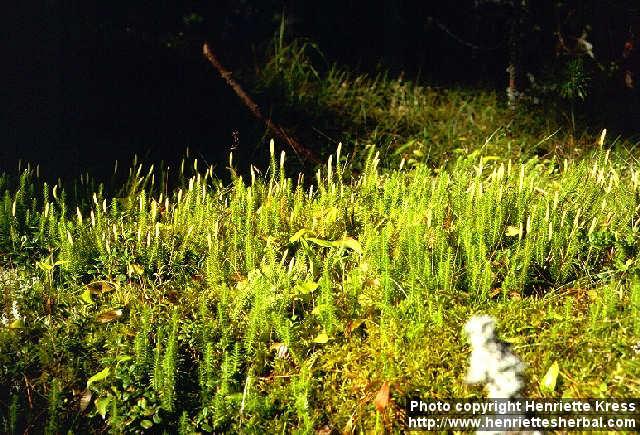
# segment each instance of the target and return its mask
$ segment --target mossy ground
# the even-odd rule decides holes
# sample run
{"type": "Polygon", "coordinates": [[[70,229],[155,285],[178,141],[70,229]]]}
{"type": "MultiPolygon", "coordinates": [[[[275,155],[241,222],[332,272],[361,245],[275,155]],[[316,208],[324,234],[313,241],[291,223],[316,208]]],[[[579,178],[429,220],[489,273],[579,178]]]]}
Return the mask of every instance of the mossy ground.
{"type": "Polygon", "coordinates": [[[222,184],[212,170],[186,160],[176,178],[176,190],[166,190],[164,171],[136,164],[120,195],[109,195],[86,176],[71,185],[47,186],[29,169],[0,179],[5,198],[0,205],[0,318],[0,428],[4,431],[135,432],[145,430],[188,433],[227,430],[234,432],[397,431],[404,427],[403,401],[412,394],[426,398],[483,397],[482,387],[464,384],[469,349],[461,329],[472,313],[487,313],[497,317],[499,333],[528,365],[527,397],[639,397],[640,283],[637,279],[640,173],[636,160],[620,144],[613,152],[588,135],[572,143],[568,134],[545,137],[546,128],[556,125],[535,121],[502,106],[495,93],[437,90],[389,79],[348,78],[333,71],[306,81],[283,75],[308,110],[326,110],[344,121],[335,131],[345,135],[345,150],[334,152],[311,180],[287,171],[286,157],[272,149],[270,165],[259,174],[251,168],[243,179],[233,171],[231,184],[222,184]],[[539,382],[556,361],[561,369],[554,389],[542,388],[539,382]],[[386,381],[392,398],[382,412],[375,410],[374,399],[386,381]],[[377,157],[375,145],[388,151],[377,157]]]}

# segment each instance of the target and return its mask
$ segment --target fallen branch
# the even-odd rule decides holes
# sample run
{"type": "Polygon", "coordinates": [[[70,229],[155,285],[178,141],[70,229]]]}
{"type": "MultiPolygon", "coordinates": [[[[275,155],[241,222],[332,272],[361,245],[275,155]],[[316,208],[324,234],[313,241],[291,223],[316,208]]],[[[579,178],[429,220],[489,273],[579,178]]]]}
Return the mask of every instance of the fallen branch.
{"type": "Polygon", "coordinates": [[[223,67],[206,41],[203,46],[203,54],[220,74],[220,75],[232,89],[254,116],[265,124],[265,126],[279,138],[292,148],[295,153],[302,159],[311,161],[315,163],[320,163],[320,159],[309,149],[305,147],[282,127],[263,115],[259,107],[242,88],[239,83],[232,78],[232,73],[223,67]]]}

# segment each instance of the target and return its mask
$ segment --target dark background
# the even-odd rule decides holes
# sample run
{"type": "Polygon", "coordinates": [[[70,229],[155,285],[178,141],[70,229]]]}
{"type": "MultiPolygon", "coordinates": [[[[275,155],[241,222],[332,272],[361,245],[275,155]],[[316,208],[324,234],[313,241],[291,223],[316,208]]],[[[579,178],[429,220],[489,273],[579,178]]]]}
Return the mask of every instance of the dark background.
{"type": "MultiPolygon", "coordinates": [[[[556,30],[577,37],[586,25],[590,26],[589,40],[600,64],[631,62],[621,57],[625,42],[636,38],[640,6],[634,1],[572,1],[530,0],[525,10],[517,0],[383,1],[346,0],[304,1],[142,1],[82,2],[52,0],[16,3],[6,7],[2,74],[2,109],[0,121],[0,169],[14,171],[19,157],[40,164],[45,175],[70,176],[86,171],[106,177],[117,158],[126,167],[135,152],[148,160],[177,160],[189,146],[193,154],[220,167],[228,154],[234,130],[239,132],[242,159],[251,159],[264,152],[264,128],[251,117],[241,103],[201,55],[202,41],[210,40],[223,62],[242,80],[264,59],[284,13],[288,37],[307,37],[318,43],[328,63],[336,62],[363,73],[385,70],[427,83],[486,87],[503,91],[508,83],[505,69],[509,60],[509,30],[517,19],[520,60],[526,71],[538,74],[555,61],[556,30]]],[[[584,115],[628,135],[638,133],[636,91],[625,89],[621,73],[614,76],[582,106],[584,115]]],[[[259,101],[267,111],[277,101],[259,101]]]]}

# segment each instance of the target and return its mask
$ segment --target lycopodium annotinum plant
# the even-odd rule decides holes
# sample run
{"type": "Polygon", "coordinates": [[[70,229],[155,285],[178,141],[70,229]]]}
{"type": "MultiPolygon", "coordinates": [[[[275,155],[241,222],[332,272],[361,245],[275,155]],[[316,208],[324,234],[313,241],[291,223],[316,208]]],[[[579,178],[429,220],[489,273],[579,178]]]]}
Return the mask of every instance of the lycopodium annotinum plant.
{"type": "MultiPolygon", "coordinates": [[[[130,432],[152,428],[169,431],[310,431],[327,427],[348,430],[402,426],[400,398],[412,389],[449,398],[471,394],[454,367],[464,367],[460,330],[468,311],[480,307],[501,311],[514,325],[535,324],[539,335],[572,332],[572,320],[590,316],[589,330],[573,336],[620,340],[622,331],[638,331],[630,313],[637,311],[637,288],[628,284],[637,272],[639,170],[604,151],[580,161],[536,159],[518,162],[471,153],[446,169],[421,165],[381,171],[377,155],[365,161],[361,175],[352,179],[339,148],[310,180],[286,174],[286,157],[272,143],[269,167],[232,171],[232,182],[226,186],[196,160],[184,162],[175,175],[178,187],[167,189],[167,169],[136,165],[120,196],[110,196],[84,176],[79,189],[41,183],[30,168],[16,180],[5,175],[0,183],[5,190],[0,207],[0,256],[8,277],[0,295],[0,403],[9,405],[0,417],[3,430],[33,426],[80,431],[95,429],[130,432]],[[559,307],[557,292],[572,288],[577,301],[559,307]],[[387,385],[384,406],[372,404],[381,385],[387,385]]],[[[548,363],[543,353],[527,354],[533,371],[548,363]]],[[[638,367],[629,361],[615,376],[633,373],[638,367]]],[[[592,388],[595,374],[585,371],[585,390],[592,388]]],[[[633,383],[625,383],[628,394],[637,393],[633,383]]],[[[535,346],[560,346],[551,339],[535,346]]]]}

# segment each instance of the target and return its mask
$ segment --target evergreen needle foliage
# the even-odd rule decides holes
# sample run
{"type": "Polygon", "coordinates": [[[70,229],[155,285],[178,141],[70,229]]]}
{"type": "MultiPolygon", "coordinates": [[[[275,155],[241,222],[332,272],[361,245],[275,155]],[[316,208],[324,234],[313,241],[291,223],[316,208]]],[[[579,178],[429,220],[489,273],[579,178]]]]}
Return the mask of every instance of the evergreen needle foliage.
{"type": "MultiPolygon", "coordinates": [[[[170,432],[212,431],[311,432],[325,426],[347,431],[402,427],[402,403],[407,392],[444,397],[480,396],[482,391],[463,382],[468,351],[461,328],[471,313],[483,311],[500,318],[519,355],[529,366],[528,377],[539,380],[554,359],[568,375],[554,394],[583,397],[606,396],[637,397],[640,365],[633,349],[639,340],[638,244],[640,169],[616,153],[598,151],[581,160],[539,159],[514,161],[476,152],[460,157],[446,168],[433,169],[422,163],[382,171],[378,155],[363,161],[362,173],[349,181],[343,175],[351,169],[338,149],[310,184],[288,178],[284,154],[278,157],[273,147],[266,177],[252,172],[249,180],[234,174],[229,186],[217,181],[211,168],[199,168],[197,160],[182,163],[182,184],[169,193],[155,183],[156,171],[136,163],[122,197],[107,197],[101,187],[84,178],[74,188],[40,183],[32,170],[0,178],[4,199],[0,205],[0,322],[0,425],[8,433],[33,425],[55,432],[166,430],[170,432]],[[392,400],[381,415],[372,402],[383,381],[391,385],[392,400]]],[[[535,398],[545,394],[532,381],[525,393],[535,398]]]]}

